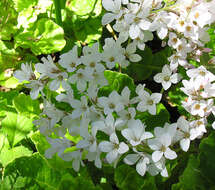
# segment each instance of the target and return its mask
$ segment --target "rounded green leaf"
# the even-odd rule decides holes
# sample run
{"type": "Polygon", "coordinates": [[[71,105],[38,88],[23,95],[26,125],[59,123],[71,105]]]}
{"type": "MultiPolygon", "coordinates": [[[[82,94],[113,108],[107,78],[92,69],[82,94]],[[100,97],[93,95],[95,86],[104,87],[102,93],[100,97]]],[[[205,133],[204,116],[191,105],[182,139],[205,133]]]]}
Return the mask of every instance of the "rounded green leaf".
{"type": "Polygon", "coordinates": [[[20,46],[21,47],[26,48],[30,48],[35,55],[45,54],[49,54],[55,52],[61,51],[67,42],[64,39],[64,32],[62,28],[56,24],[51,20],[47,18],[42,18],[35,23],[33,27],[23,32],[21,32],[16,36],[15,37],[16,47],[20,46]]]}

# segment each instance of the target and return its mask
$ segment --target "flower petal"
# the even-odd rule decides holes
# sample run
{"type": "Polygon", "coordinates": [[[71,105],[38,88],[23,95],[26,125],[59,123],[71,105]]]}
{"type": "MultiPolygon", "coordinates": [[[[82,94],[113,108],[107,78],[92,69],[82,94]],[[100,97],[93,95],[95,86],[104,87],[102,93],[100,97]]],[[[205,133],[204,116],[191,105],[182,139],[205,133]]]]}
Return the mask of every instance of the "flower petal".
{"type": "Polygon", "coordinates": [[[189,148],[190,144],[190,139],[186,138],[187,139],[183,139],[180,141],[180,145],[183,151],[187,152],[189,148]]]}
{"type": "Polygon", "coordinates": [[[154,162],[158,162],[162,157],[163,156],[163,152],[159,151],[154,151],[152,154],[152,159],[154,162]]]}
{"type": "Polygon", "coordinates": [[[166,151],[164,153],[165,157],[168,159],[172,160],[176,158],[177,157],[177,153],[176,155],[175,151],[173,151],[169,148],[166,148],[166,151]]]}

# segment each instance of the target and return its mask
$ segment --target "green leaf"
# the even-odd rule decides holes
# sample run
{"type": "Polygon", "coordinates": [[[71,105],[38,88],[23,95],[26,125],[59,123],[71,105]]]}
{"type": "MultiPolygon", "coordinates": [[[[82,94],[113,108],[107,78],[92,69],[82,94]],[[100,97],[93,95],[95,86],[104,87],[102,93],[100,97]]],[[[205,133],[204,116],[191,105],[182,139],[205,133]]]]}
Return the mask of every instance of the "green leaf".
{"type": "MultiPolygon", "coordinates": [[[[65,35],[69,37],[67,41],[67,48],[72,44],[73,46],[76,42],[76,44],[80,44],[80,42],[84,44],[91,44],[98,40],[101,36],[102,34],[101,13],[102,9],[101,0],[85,0],[81,1],[77,0],[70,0],[65,4],[67,4],[66,9],[66,16],[64,20],[63,21],[63,27],[65,31],[65,35]]],[[[72,47],[71,45],[70,50],[72,47]]]]}
{"type": "Polygon", "coordinates": [[[148,78],[149,78],[152,73],[152,71],[154,68],[157,69],[157,67],[154,67],[153,62],[153,56],[152,52],[150,48],[146,46],[144,50],[145,51],[142,51],[138,50],[137,52],[142,58],[142,60],[138,63],[131,63],[126,70],[126,71],[130,77],[131,76],[134,80],[135,81],[142,81],[148,78]]]}
{"type": "Polygon", "coordinates": [[[16,47],[30,48],[35,55],[44,54],[48,54],[62,50],[66,43],[64,39],[64,32],[62,28],[56,24],[51,20],[46,18],[41,18],[35,23],[33,27],[28,30],[21,32],[17,35],[15,37],[16,47]]]}
{"type": "Polygon", "coordinates": [[[0,3],[0,11],[1,9],[0,16],[1,20],[0,23],[0,40],[11,40],[12,36],[17,32],[17,13],[14,9],[13,6],[13,2],[10,0],[1,0],[0,3]]]}
{"type": "Polygon", "coordinates": [[[214,33],[215,29],[215,25],[211,26],[211,27],[208,31],[208,32],[210,36],[210,40],[206,45],[206,47],[213,49],[212,50],[211,54],[212,53],[214,56],[215,52],[215,31],[214,33]]]}
{"type": "Polygon", "coordinates": [[[108,96],[111,92],[115,90],[120,93],[123,89],[124,87],[128,86],[129,90],[130,88],[131,92],[134,92],[135,90],[135,85],[132,78],[128,76],[128,75],[113,71],[106,70],[104,73],[105,76],[108,81],[108,83],[109,85],[104,87],[100,89],[99,94],[103,96],[108,96]]]}
{"type": "Polygon", "coordinates": [[[67,8],[73,12],[75,14],[81,16],[83,16],[94,12],[94,14],[100,14],[102,9],[101,0],[80,0],[82,1],[78,0],[68,0],[67,5],[68,5],[67,8]]]}
{"type": "Polygon", "coordinates": [[[40,114],[41,112],[39,105],[39,101],[37,100],[32,100],[31,97],[24,94],[19,94],[18,96],[13,99],[13,104],[17,112],[30,118],[32,118],[40,114]]]}
{"type": "Polygon", "coordinates": [[[199,162],[198,158],[193,155],[190,155],[190,157],[187,166],[184,171],[182,175],[179,178],[179,183],[175,184],[172,186],[172,190],[204,190],[209,188],[206,186],[205,185],[205,178],[201,173],[200,169],[199,168],[199,162]]]}
{"type": "Polygon", "coordinates": [[[214,163],[215,157],[215,134],[213,131],[208,137],[203,139],[200,144],[199,149],[200,147],[200,156],[199,154],[200,162],[200,168],[203,175],[206,176],[207,180],[214,185],[215,185],[215,177],[214,173],[215,169],[215,161],[214,163]]]}
{"type": "MultiPolygon", "coordinates": [[[[4,176],[4,180],[7,180],[7,178],[10,178],[10,185],[12,186],[17,185],[17,175],[23,178],[22,183],[23,181],[22,186],[26,189],[28,189],[28,187],[36,187],[33,189],[40,189],[55,190],[59,189],[59,185],[61,184],[61,179],[63,175],[68,172],[63,170],[59,171],[56,171],[48,166],[45,160],[37,153],[36,153],[29,157],[22,157],[15,160],[11,163],[5,168],[4,176]]],[[[69,177],[72,178],[72,176],[69,177]]]]}
{"type": "Polygon", "coordinates": [[[7,79],[1,82],[0,81],[0,85],[5,87],[8,88],[14,89],[20,84],[18,80],[14,77],[11,77],[7,79]]]}
{"type": "Polygon", "coordinates": [[[0,40],[0,73],[7,69],[15,66],[19,59],[19,55],[14,48],[12,43],[11,42],[7,42],[0,40]]]}
{"type": "Polygon", "coordinates": [[[158,104],[157,105],[156,115],[152,115],[147,112],[139,113],[141,112],[137,113],[137,119],[139,119],[144,123],[146,124],[147,128],[147,130],[153,131],[155,127],[163,127],[163,125],[167,122],[169,122],[170,115],[169,113],[163,104],[160,103],[158,104]]]}
{"type": "Polygon", "coordinates": [[[31,151],[25,147],[23,146],[20,146],[16,147],[9,149],[5,147],[3,147],[0,151],[0,161],[5,168],[10,162],[11,162],[17,158],[24,156],[30,156],[32,153],[32,151],[31,151]]]}
{"type": "Polygon", "coordinates": [[[81,176],[79,177],[74,177],[66,170],[61,169],[59,172],[49,167],[46,161],[38,154],[40,153],[36,153],[29,157],[22,157],[15,160],[6,167],[4,173],[4,181],[6,181],[9,177],[10,181],[10,186],[17,186],[18,184],[17,178],[22,182],[20,186],[22,185],[23,189],[39,189],[44,190],[42,189],[53,190],[76,190],[78,189],[83,190],[87,189],[88,190],[102,190],[101,188],[94,185],[92,181],[81,176]]]}
{"type": "Polygon", "coordinates": [[[72,178],[68,176],[67,178],[66,176],[62,179],[61,184],[59,190],[66,190],[64,189],[75,190],[79,189],[82,190],[102,190],[102,188],[98,186],[95,186],[92,181],[81,176],[80,177],[72,178]]]}
{"type": "Polygon", "coordinates": [[[14,97],[18,96],[18,91],[16,90],[12,90],[7,92],[1,92],[0,90],[0,98],[5,99],[7,101],[7,105],[12,105],[12,101],[14,98],[14,97]]]}
{"type": "Polygon", "coordinates": [[[151,190],[155,190],[156,189],[155,184],[152,183],[148,181],[147,180],[145,177],[141,177],[136,171],[135,169],[129,166],[124,164],[116,168],[114,175],[114,179],[118,188],[121,190],[129,190],[133,189],[138,190],[146,190],[148,189],[143,187],[147,187],[150,183],[151,184],[150,188],[151,190]]]}
{"type": "Polygon", "coordinates": [[[74,24],[73,25],[73,29],[75,37],[75,38],[84,43],[90,44],[91,43],[97,41],[101,37],[102,33],[101,17],[97,17],[93,18],[94,17],[89,17],[89,18],[85,20],[79,19],[75,20],[74,24]]]}
{"type": "Polygon", "coordinates": [[[13,147],[24,138],[25,138],[28,133],[33,129],[33,125],[32,120],[22,115],[18,115],[17,113],[13,112],[7,112],[7,116],[2,121],[2,129],[4,134],[6,135],[11,147],[13,147]]]}
{"type": "Polygon", "coordinates": [[[13,0],[14,4],[14,8],[15,8],[17,12],[20,12],[24,10],[24,9],[28,9],[28,8],[36,5],[38,0],[13,0]]]}

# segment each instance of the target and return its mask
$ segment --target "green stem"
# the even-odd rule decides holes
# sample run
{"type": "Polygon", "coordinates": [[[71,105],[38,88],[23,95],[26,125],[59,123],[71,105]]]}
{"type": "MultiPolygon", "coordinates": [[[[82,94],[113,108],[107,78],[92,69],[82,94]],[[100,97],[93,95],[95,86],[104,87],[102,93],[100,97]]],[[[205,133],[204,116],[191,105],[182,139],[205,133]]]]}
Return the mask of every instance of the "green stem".
{"type": "Polygon", "coordinates": [[[162,88],[160,92],[162,95],[164,92],[164,88],[162,88]]]}
{"type": "Polygon", "coordinates": [[[56,23],[60,26],[62,26],[62,22],[61,9],[60,0],[53,0],[54,2],[55,9],[56,19],[56,23]]]}

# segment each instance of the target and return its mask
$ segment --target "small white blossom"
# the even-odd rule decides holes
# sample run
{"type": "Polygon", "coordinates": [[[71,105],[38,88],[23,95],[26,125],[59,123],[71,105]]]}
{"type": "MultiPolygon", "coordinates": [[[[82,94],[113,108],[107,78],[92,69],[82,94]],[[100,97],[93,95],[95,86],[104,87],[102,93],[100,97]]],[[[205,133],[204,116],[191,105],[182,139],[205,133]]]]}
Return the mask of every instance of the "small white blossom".
{"type": "Polygon", "coordinates": [[[147,91],[143,91],[141,95],[141,97],[139,96],[141,99],[141,100],[137,106],[137,110],[143,112],[147,110],[148,110],[150,114],[155,115],[156,113],[156,103],[157,105],[160,101],[162,96],[162,94],[158,93],[153,93],[150,95],[147,91]]]}
{"type": "Polygon", "coordinates": [[[110,93],[108,97],[102,97],[98,98],[98,102],[99,106],[102,106],[100,107],[104,108],[104,112],[106,115],[111,113],[115,111],[118,112],[124,109],[124,106],[121,101],[121,97],[116,91],[112,91],[111,94],[110,93]]]}
{"type": "Polygon", "coordinates": [[[110,142],[108,141],[102,141],[99,145],[100,150],[103,152],[107,152],[106,158],[109,163],[113,163],[121,154],[123,154],[129,150],[128,144],[127,146],[124,142],[119,142],[118,138],[115,133],[114,133],[110,135],[110,142]]]}
{"type": "Polygon", "coordinates": [[[165,90],[166,90],[170,87],[172,83],[174,84],[178,83],[181,79],[181,77],[178,73],[172,74],[172,72],[169,65],[164,65],[162,69],[162,73],[159,73],[154,76],[154,78],[155,82],[160,83],[162,83],[162,85],[164,89],[165,90]]]}
{"type": "Polygon", "coordinates": [[[28,81],[35,80],[36,78],[36,77],[32,69],[32,68],[31,64],[25,63],[27,64],[22,63],[21,66],[21,70],[18,70],[14,72],[14,77],[18,79],[20,81],[18,82],[28,81]]]}
{"type": "Polygon", "coordinates": [[[60,58],[59,63],[62,67],[67,69],[68,72],[74,72],[77,68],[77,66],[81,64],[81,61],[79,57],[78,56],[78,46],[74,46],[73,49],[68,52],[61,55],[60,58]]]}
{"type": "Polygon", "coordinates": [[[127,139],[132,146],[136,146],[140,144],[142,141],[153,137],[152,133],[148,132],[145,132],[145,125],[139,120],[132,120],[128,121],[128,128],[121,131],[122,135],[127,139]]]}
{"type": "Polygon", "coordinates": [[[176,134],[178,137],[180,141],[180,147],[181,147],[183,151],[187,152],[189,148],[190,144],[191,137],[190,132],[190,127],[189,122],[182,117],[180,117],[177,121],[177,125],[178,129],[176,134]]]}

